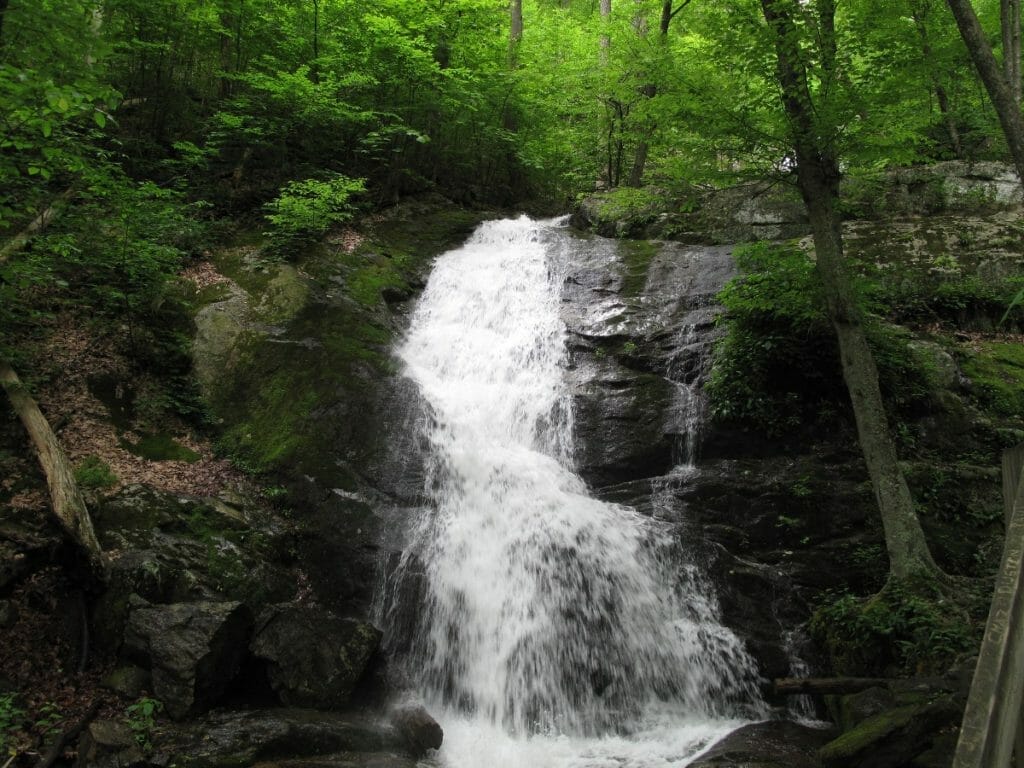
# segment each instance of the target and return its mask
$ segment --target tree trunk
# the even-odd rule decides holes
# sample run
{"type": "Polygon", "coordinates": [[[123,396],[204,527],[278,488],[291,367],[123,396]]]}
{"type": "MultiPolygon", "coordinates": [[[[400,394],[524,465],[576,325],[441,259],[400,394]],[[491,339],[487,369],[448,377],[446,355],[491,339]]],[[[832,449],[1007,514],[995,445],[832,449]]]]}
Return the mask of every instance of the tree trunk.
{"type": "Polygon", "coordinates": [[[84,554],[94,577],[101,581],[106,580],[107,562],[95,534],[87,508],[76,484],[71,466],[58,440],[34,400],[29,394],[10,365],[6,361],[0,360],[0,384],[6,392],[14,410],[28,433],[47,480],[51,498],[52,511],[59,525],[84,554]]]}
{"type": "Polygon", "coordinates": [[[900,470],[880,392],[876,366],[866,338],[861,314],[845,267],[838,202],[840,174],[837,156],[815,120],[815,110],[800,49],[799,33],[794,21],[792,0],[761,0],[764,17],[773,31],[782,96],[796,154],[798,185],[810,218],[817,265],[826,300],[828,316],[836,333],[844,379],[850,394],[859,438],[881,516],[890,563],[890,576],[901,579],[917,576],[941,578],[943,574],[934,562],[918,520],[908,486],[900,470]]]}
{"type": "Polygon", "coordinates": [[[515,69],[518,65],[518,48],[523,36],[524,28],[522,0],[512,0],[510,6],[509,54],[508,59],[510,69],[515,69]]]}
{"type": "Polygon", "coordinates": [[[1024,186],[1024,122],[1012,89],[997,62],[979,21],[969,0],[947,0],[969,54],[982,80],[997,114],[1022,186],[1024,186]]]}
{"type": "MultiPolygon", "coordinates": [[[[956,122],[955,116],[952,112],[947,93],[935,68],[928,66],[933,89],[954,154],[957,159],[963,159],[964,155],[960,134],[956,122]]],[[[912,2],[912,15],[921,43],[921,51],[925,62],[932,62],[932,50],[925,20],[925,15],[928,9],[928,3],[912,2]]]]}
{"type": "Polygon", "coordinates": [[[0,0],[0,46],[4,45],[3,44],[3,29],[6,11],[8,10],[9,0],[0,0]]]}
{"type": "MultiPolygon", "coordinates": [[[[600,0],[600,14],[603,21],[606,25],[610,21],[611,9],[611,0],[600,0]]],[[[602,62],[607,62],[608,54],[608,50],[610,47],[610,38],[606,31],[601,36],[600,43],[602,62]]]]}
{"type": "Polygon", "coordinates": [[[524,29],[522,0],[512,0],[510,8],[511,21],[510,26],[510,43],[515,44],[519,42],[522,38],[524,29]]]}
{"type": "Polygon", "coordinates": [[[1001,0],[1001,27],[1003,47],[1003,64],[1004,76],[1019,110],[1021,103],[1021,11],[1020,0],[1001,0]]]}

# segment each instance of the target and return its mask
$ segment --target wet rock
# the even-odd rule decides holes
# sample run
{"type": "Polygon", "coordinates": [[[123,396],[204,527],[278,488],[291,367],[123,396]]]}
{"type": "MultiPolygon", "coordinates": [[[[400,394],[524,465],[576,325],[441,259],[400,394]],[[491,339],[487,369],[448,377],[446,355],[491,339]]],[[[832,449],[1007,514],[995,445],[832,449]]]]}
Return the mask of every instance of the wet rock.
{"type": "Polygon", "coordinates": [[[742,727],[725,737],[694,762],[690,764],[691,768],[819,768],[817,753],[820,747],[834,735],[832,731],[809,727],[788,721],[771,721],[742,727]]]}
{"type": "Polygon", "coordinates": [[[903,766],[930,748],[943,730],[958,722],[963,712],[962,707],[957,705],[952,697],[946,696],[927,703],[910,704],[887,710],[868,718],[820,749],[820,757],[823,768],[896,768],[903,766]]]}
{"type": "Polygon", "coordinates": [[[144,756],[131,728],[125,723],[108,720],[96,720],[89,725],[79,741],[76,768],[127,768],[144,765],[144,756]]]}
{"type": "Polygon", "coordinates": [[[399,737],[412,757],[417,758],[424,757],[429,749],[440,749],[443,741],[443,730],[433,717],[421,706],[407,706],[396,710],[391,717],[391,721],[399,737]]]}
{"type": "Polygon", "coordinates": [[[340,765],[364,765],[360,760],[367,760],[367,765],[378,765],[384,768],[408,765],[395,755],[402,753],[402,747],[392,727],[364,715],[281,709],[273,710],[215,712],[200,721],[163,727],[154,737],[154,754],[172,756],[179,768],[233,768],[258,764],[305,766],[331,765],[336,755],[347,761],[340,765]]]}
{"type": "Polygon", "coordinates": [[[347,752],[338,754],[306,758],[295,758],[256,763],[252,768],[416,768],[417,761],[406,756],[387,753],[358,753],[347,752]]]}
{"type": "Polygon", "coordinates": [[[896,706],[896,698],[892,692],[886,688],[874,687],[857,693],[843,696],[834,696],[826,697],[826,702],[833,720],[845,731],[850,730],[863,721],[896,706]]]}
{"type": "Polygon", "coordinates": [[[152,670],[154,696],[163,702],[169,717],[180,718],[209,707],[217,701],[237,672],[252,630],[252,616],[247,606],[236,602],[205,602],[163,605],[151,605],[137,598],[131,607],[125,637],[125,653],[152,670]]]}
{"type": "Polygon", "coordinates": [[[260,617],[251,646],[253,655],[265,661],[270,685],[284,703],[290,706],[304,706],[324,708],[339,708],[348,703],[370,660],[380,643],[382,633],[370,624],[352,619],[340,618],[321,608],[295,605],[278,605],[270,608],[260,617]]]}

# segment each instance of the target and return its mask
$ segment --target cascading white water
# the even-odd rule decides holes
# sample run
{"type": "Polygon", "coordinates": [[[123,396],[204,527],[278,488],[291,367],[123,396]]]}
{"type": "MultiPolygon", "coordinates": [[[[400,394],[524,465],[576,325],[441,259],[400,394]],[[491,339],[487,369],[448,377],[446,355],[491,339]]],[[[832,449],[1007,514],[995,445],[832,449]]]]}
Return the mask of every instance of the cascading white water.
{"type": "Polygon", "coordinates": [[[714,604],[664,527],[629,508],[592,499],[571,466],[571,408],[563,374],[566,361],[565,330],[559,316],[561,278],[575,242],[554,222],[536,222],[523,218],[484,223],[465,246],[439,257],[399,354],[429,408],[427,503],[410,554],[422,564],[425,592],[419,634],[405,664],[422,697],[442,711],[447,740],[440,759],[452,767],[682,765],[711,738],[736,726],[736,717],[757,715],[760,706],[753,663],[734,634],[716,621],[714,604]]]}

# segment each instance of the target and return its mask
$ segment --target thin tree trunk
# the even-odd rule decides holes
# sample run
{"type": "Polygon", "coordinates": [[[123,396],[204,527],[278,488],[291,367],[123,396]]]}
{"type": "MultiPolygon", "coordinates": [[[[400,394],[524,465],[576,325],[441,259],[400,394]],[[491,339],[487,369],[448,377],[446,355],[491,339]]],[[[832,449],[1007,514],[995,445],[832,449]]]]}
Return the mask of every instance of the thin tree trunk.
{"type": "Polygon", "coordinates": [[[524,31],[524,26],[522,0],[512,0],[510,7],[509,53],[508,57],[509,67],[514,70],[518,64],[518,50],[524,31]]]}
{"type": "Polygon", "coordinates": [[[1024,186],[1024,121],[1013,92],[1002,70],[997,62],[970,0],[947,0],[969,54],[979,74],[997,114],[1022,186],[1024,186]]]}
{"type": "MultiPolygon", "coordinates": [[[[611,11],[611,0],[600,0],[600,14],[603,21],[606,25],[610,21],[611,11]]],[[[606,63],[608,58],[608,51],[610,47],[610,38],[606,31],[601,35],[600,42],[602,61],[606,63]]]]}
{"type": "MultiPolygon", "coordinates": [[[[929,71],[934,93],[956,158],[963,159],[964,155],[961,138],[954,114],[951,109],[947,93],[935,68],[929,65],[929,71]]],[[[925,20],[925,16],[929,3],[912,3],[912,15],[921,43],[921,51],[925,62],[932,62],[932,50],[925,20]]]]}
{"type": "MultiPolygon", "coordinates": [[[[793,5],[786,0],[760,0],[764,16],[774,35],[783,104],[790,126],[797,162],[797,181],[810,218],[818,272],[824,289],[828,315],[837,337],[844,380],[850,393],[859,439],[881,515],[890,564],[890,576],[900,579],[916,576],[939,578],[944,576],[933,560],[917,517],[909,490],[899,466],[878,384],[877,370],[845,266],[838,203],[840,174],[836,154],[816,126],[814,106],[800,49],[799,35],[793,17],[793,5]]],[[[823,41],[826,65],[831,42],[823,41]]]]}
{"type": "Polygon", "coordinates": [[[1001,27],[1003,47],[1003,68],[1005,77],[1019,110],[1021,103],[1021,9],[1020,0],[1001,0],[1001,27]]]}
{"type": "Polygon", "coordinates": [[[0,46],[4,45],[3,44],[3,29],[5,17],[6,12],[9,5],[9,0],[0,0],[0,46]]]}
{"type": "Polygon", "coordinates": [[[74,479],[73,470],[59,442],[47,421],[11,366],[6,361],[0,360],[0,384],[6,392],[14,410],[28,433],[47,480],[51,499],[51,508],[56,520],[65,532],[84,554],[94,577],[104,581],[107,570],[107,562],[94,531],[87,507],[74,479]]]}
{"type": "Polygon", "coordinates": [[[0,250],[0,264],[4,263],[10,256],[24,247],[32,236],[43,230],[52,219],[59,215],[62,205],[72,195],[72,190],[69,189],[45,208],[20,232],[8,240],[0,250]]]}

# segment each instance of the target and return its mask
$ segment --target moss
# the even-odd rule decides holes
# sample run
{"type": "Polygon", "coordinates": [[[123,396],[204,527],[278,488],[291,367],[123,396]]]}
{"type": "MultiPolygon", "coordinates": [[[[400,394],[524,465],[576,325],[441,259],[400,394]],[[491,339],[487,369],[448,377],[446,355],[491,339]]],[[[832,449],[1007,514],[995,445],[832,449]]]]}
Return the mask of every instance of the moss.
{"type": "Polygon", "coordinates": [[[200,454],[182,445],[173,439],[169,434],[145,434],[137,443],[122,439],[121,443],[124,448],[133,454],[151,461],[178,461],[193,463],[201,458],[200,454]]]}
{"type": "Polygon", "coordinates": [[[621,247],[622,281],[622,294],[629,297],[635,297],[640,295],[646,287],[648,271],[652,260],[659,250],[658,245],[650,241],[638,240],[622,241],[621,247]]]}
{"type": "Polygon", "coordinates": [[[299,447],[307,430],[311,412],[317,401],[317,393],[297,385],[300,377],[296,371],[279,369],[255,384],[245,405],[245,416],[226,431],[219,442],[219,447],[244,468],[254,472],[263,472],[288,461],[299,447]]]}
{"type": "Polygon", "coordinates": [[[865,720],[822,748],[819,754],[824,763],[838,762],[844,758],[863,753],[891,733],[904,727],[919,714],[924,707],[919,704],[911,704],[882,712],[865,720]]]}
{"type": "Polygon", "coordinates": [[[1000,416],[1024,416],[1024,345],[1007,342],[983,342],[978,345],[973,353],[966,356],[961,361],[961,368],[973,383],[972,395],[979,404],[1000,416]]]}
{"type": "Polygon", "coordinates": [[[75,469],[74,473],[75,481],[80,487],[91,489],[98,489],[109,488],[117,483],[118,478],[107,463],[95,455],[89,455],[84,458],[75,469]]]}

